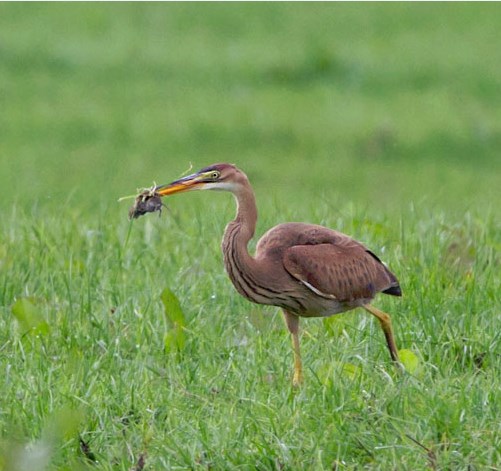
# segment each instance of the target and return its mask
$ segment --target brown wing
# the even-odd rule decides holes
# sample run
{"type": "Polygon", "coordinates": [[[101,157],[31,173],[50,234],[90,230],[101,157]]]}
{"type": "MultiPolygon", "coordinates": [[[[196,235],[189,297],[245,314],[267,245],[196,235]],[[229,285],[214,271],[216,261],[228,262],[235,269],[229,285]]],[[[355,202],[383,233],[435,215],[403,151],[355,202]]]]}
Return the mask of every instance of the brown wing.
{"type": "Polygon", "coordinates": [[[313,291],[322,296],[330,298],[334,297],[340,301],[352,301],[358,299],[371,299],[377,292],[389,290],[397,290],[398,282],[395,277],[376,256],[352,239],[345,237],[338,244],[326,243],[314,245],[296,245],[285,250],[283,254],[283,261],[285,269],[294,277],[302,282],[313,291]]]}

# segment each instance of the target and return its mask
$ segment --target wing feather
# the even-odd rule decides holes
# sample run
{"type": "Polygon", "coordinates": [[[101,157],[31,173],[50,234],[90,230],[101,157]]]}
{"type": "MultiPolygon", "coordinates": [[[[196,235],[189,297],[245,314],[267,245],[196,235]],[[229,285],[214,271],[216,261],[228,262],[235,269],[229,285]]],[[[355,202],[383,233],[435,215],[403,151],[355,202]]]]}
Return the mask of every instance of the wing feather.
{"type": "Polygon", "coordinates": [[[338,243],[325,243],[314,245],[298,245],[290,247],[283,252],[283,263],[286,270],[293,276],[314,292],[323,296],[348,302],[358,299],[371,299],[376,293],[390,288],[399,284],[382,262],[363,246],[350,238],[346,237],[341,239],[338,243]]]}

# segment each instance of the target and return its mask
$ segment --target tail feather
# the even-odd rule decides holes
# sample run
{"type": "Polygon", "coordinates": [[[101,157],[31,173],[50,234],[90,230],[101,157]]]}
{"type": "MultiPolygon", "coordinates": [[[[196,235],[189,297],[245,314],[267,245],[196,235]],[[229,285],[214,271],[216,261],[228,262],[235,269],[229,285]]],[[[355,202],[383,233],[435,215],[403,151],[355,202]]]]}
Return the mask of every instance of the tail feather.
{"type": "Polygon", "coordinates": [[[390,287],[385,290],[382,291],[382,293],[395,296],[402,296],[402,292],[399,284],[398,283],[395,285],[390,287]]]}
{"type": "Polygon", "coordinates": [[[366,249],[366,252],[371,255],[374,259],[378,261],[384,269],[386,273],[390,278],[391,284],[387,289],[381,291],[381,292],[389,295],[398,296],[402,296],[402,292],[397,278],[388,268],[385,263],[381,261],[381,259],[370,250],[366,249]]]}

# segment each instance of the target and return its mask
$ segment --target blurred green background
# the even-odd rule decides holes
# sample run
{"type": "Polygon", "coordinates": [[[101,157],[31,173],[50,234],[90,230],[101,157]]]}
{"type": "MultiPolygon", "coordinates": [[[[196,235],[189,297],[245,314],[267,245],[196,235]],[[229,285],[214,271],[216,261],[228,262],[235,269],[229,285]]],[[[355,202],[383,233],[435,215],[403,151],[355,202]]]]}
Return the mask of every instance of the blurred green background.
{"type": "Polygon", "coordinates": [[[127,209],[116,205],[117,197],[134,193],[137,187],[173,180],[192,164],[195,169],[220,160],[235,163],[247,171],[258,192],[258,204],[269,197],[298,209],[297,218],[308,219],[300,209],[302,201],[320,199],[336,204],[352,202],[369,210],[379,207],[404,213],[414,201],[458,212],[488,207],[497,214],[501,197],[501,56],[500,5],[480,3],[400,4],[213,3],[193,4],[132,3],[86,4],[33,3],[0,5],[0,187],[1,213],[15,206],[75,207],[80,211],[94,211],[99,207],[127,209]]]}

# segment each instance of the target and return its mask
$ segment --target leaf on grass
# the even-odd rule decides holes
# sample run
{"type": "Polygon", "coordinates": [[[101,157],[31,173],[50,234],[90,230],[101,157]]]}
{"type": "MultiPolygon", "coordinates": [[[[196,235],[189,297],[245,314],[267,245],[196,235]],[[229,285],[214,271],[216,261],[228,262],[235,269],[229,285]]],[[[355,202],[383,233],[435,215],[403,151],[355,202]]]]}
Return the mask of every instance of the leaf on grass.
{"type": "Polygon", "coordinates": [[[168,354],[170,352],[181,351],[184,349],[186,338],[185,333],[182,327],[176,326],[171,329],[165,333],[164,340],[164,344],[165,350],[168,354]]]}
{"type": "Polygon", "coordinates": [[[84,411],[67,406],[66,406],[53,413],[50,419],[44,428],[42,436],[47,442],[58,443],[76,437],[78,434],[78,429],[84,418],[83,412],[84,411]]]}
{"type": "Polygon", "coordinates": [[[327,334],[331,337],[340,337],[343,333],[344,328],[345,330],[346,324],[346,316],[340,315],[336,315],[323,319],[324,329],[327,334]]]}
{"type": "Polygon", "coordinates": [[[359,379],[363,373],[362,368],[356,365],[349,363],[337,363],[333,364],[325,365],[321,367],[317,373],[319,380],[325,385],[330,385],[334,384],[339,381],[340,377],[352,381],[359,379]]]}
{"type": "Polygon", "coordinates": [[[184,327],[186,324],[185,317],[180,305],[180,303],[177,297],[169,288],[165,288],[161,295],[161,299],[164,306],[164,310],[166,318],[170,323],[171,325],[176,326],[184,327]]]}
{"type": "Polygon", "coordinates": [[[178,298],[169,288],[165,288],[161,294],[161,298],[164,308],[165,317],[170,325],[170,329],[165,334],[164,341],[165,352],[181,351],[185,348],[186,336],[184,328],[187,323],[178,298]]]}
{"type": "Polygon", "coordinates": [[[400,361],[404,366],[406,371],[412,374],[417,372],[419,366],[419,359],[415,353],[408,349],[403,349],[398,351],[400,361]]]}
{"type": "Polygon", "coordinates": [[[38,306],[29,298],[19,298],[14,304],[11,309],[13,314],[16,318],[26,333],[30,332],[36,335],[45,335],[49,333],[49,326],[38,306]]]}
{"type": "Polygon", "coordinates": [[[361,367],[355,365],[350,363],[344,363],[342,369],[342,375],[352,380],[354,380],[358,379],[362,375],[362,371],[361,367]]]}

